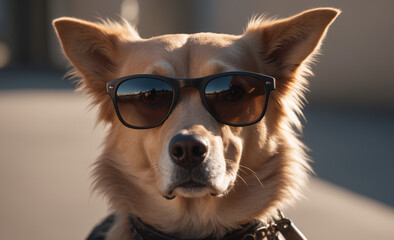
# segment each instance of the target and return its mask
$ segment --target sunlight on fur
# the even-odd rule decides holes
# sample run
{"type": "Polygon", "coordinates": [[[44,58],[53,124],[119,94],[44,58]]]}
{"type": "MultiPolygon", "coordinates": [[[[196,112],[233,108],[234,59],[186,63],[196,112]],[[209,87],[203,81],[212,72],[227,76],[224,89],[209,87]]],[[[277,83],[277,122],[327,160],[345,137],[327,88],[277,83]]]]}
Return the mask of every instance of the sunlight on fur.
{"type": "Polygon", "coordinates": [[[105,196],[116,215],[116,221],[106,239],[110,240],[131,239],[128,219],[130,214],[168,235],[180,238],[222,237],[228,232],[254,220],[267,221],[276,216],[276,211],[298,198],[311,170],[305,146],[298,138],[302,128],[300,119],[308,85],[306,77],[311,74],[310,65],[317,54],[329,26],[339,13],[338,9],[320,8],[307,11],[286,19],[252,18],[243,35],[233,35],[209,33],[163,35],[143,40],[134,28],[125,21],[119,23],[110,21],[94,23],[72,18],[59,18],[53,22],[66,56],[74,67],[70,74],[78,79],[80,89],[91,97],[93,106],[99,108],[98,121],[109,125],[108,132],[103,144],[103,152],[93,167],[94,188],[105,196]],[[243,127],[235,127],[219,123],[205,108],[196,89],[186,88],[180,90],[180,97],[176,106],[164,123],[157,127],[143,130],[127,128],[119,121],[112,102],[106,91],[106,82],[133,74],[154,74],[180,78],[197,78],[223,72],[236,70],[259,73],[274,77],[278,87],[272,92],[264,118],[256,124],[243,127]],[[179,134],[197,136],[202,139],[207,149],[205,160],[187,173],[175,162],[168,150],[173,138],[179,134]],[[178,185],[188,177],[199,179],[201,185],[178,185]]]}

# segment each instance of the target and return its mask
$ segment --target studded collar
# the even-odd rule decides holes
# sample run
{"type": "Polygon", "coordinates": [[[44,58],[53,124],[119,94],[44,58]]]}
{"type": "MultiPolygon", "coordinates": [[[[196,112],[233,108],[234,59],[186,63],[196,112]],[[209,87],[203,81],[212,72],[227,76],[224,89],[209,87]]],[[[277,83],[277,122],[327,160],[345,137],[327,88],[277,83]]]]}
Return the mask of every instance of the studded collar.
{"type": "Polygon", "coordinates": [[[133,239],[140,240],[278,240],[280,234],[287,240],[307,240],[304,236],[289,219],[284,217],[282,213],[278,210],[278,218],[267,224],[265,224],[259,221],[253,221],[242,226],[242,228],[228,232],[224,237],[220,239],[210,236],[198,239],[181,239],[170,236],[157,230],[153,227],[143,222],[137,217],[130,215],[129,218],[131,234],[133,239]]]}

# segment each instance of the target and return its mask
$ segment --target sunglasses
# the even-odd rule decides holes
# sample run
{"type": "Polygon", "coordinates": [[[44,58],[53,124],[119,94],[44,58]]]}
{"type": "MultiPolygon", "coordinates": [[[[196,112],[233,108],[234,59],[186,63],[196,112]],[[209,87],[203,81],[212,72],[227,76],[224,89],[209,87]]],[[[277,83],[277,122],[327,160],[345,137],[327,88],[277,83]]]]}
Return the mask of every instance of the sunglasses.
{"type": "Polygon", "coordinates": [[[254,124],[260,121],[263,117],[267,108],[270,92],[275,89],[275,78],[257,73],[236,71],[238,72],[226,72],[207,76],[202,78],[182,79],[176,79],[163,76],[146,74],[133,75],[120,78],[107,82],[106,89],[112,100],[119,120],[127,127],[137,129],[146,129],[153,128],[160,125],[167,119],[171,112],[175,107],[182,88],[191,87],[198,89],[202,103],[209,113],[219,122],[232,126],[246,126],[254,124]]]}

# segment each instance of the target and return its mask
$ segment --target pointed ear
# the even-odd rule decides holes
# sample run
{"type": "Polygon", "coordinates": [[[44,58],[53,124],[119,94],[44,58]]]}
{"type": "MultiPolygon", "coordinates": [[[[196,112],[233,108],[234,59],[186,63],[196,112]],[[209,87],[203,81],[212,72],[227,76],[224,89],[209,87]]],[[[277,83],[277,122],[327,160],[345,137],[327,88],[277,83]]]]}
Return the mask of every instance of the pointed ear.
{"type": "MultiPolygon", "coordinates": [[[[108,22],[102,24],[89,22],[73,18],[64,17],[54,20],[53,24],[61,43],[64,53],[77,70],[82,74],[84,83],[88,88],[93,87],[107,78],[116,71],[120,48],[121,41],[125,39],[135,38],[139,38],[137,33],[126,23],[121,24],[108,22]]],[[[99,86],[103,86],[104,83],[99,86]]]]}
{"type": "Polygon", "coordinates": [[[78,76],[82,76],[79,80],[79,89],[85,90],[87,94],[92,96],[92,105],[99,105],[99,121],[110,122],[114,115],[112,105],[106,96],[105,83],[117,77],[115,73],[119,65],[122,48],[122,42],[131,41],[140,39],[136,31],[125,22],[121,23],[108,22],[102,23],[94,23],[72,18],[63,17],[55,20],[53,23],[65,54],[77,71],[73,71],[71,75],[78,76]]]}
{"type": "Polygon", "coordinates": [[[274,21],[253,22],[249,24],[245,34],[250,34],[258,36],[261,50],[260,55],[265,63],[272,64],[282,70],[288,70],[293,71],[299,67],[304,61],[317,52],[322,41],[329,26],[340,12],[339,10],[331,8],[319,8],[303,12],[290,18],[274,21]]]}

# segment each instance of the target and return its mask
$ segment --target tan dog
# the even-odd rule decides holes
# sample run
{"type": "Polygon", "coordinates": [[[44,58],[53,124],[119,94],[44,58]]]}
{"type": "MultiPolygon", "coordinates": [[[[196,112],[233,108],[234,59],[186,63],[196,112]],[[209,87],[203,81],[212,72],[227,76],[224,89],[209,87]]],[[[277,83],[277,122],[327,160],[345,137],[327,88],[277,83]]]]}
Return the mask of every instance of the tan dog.
{"type": "MultiPolygon", "coordinates": [[[[336,9],[322,8],[307,11],[290,18],[279,20],[256,19],[251,21],[243,35],[232,35],[209,33],[165,35],[142,40],[134,29],[126,23],[93,23],[72,18],[60,18],[53,22],[66,55],[75,67],[73,75],[80,78],[80,88],[92,97],[92,103],[99,108],[98,120],[110,126],[104,145],[104,151],[97,161],[94,168],[95,188],[103,193],[116,213],[116,219],[107,236],[108,240],[134,239],[130,233],[130,214],[164,234],[180,238],[222,237],[229,232],[255,220],[266,221],[276,216],[276,210],[298,197],[310,170],[304,145],[296,138],[301,127],[298,117],[301,113],[307,82],[304,77],[311,73],[308,66],[317,52],[328,27],[340,12],[336,9]],[[250,125],[236,126],[218,121],[225,113],[217,108],[215,117],[202,100],[209,97],[207,92],[203,97],[193,86],[180,88],[176,104],[162,122],[151,122],[158,125],[144,130],[127,127],[119,120],[113,103],[107,93],[114,89],[114,85],[106,85],[109,81],[126,76],[141,74],[151,74],[181,79],[199,78],[230,71],[247,71],[271,76],[276,79],[276,88],[269,97],[265,117],[250,125]]],[[[134,121],[143,123],[160,118],[160,111],[151,111],[152,116],[139,119],[139,111],[145,111],[148,107],[135,108],[131,105],[121,113],[124,121],[134,121]]],[[[137,93],[149,107],[155,104],[163,104],[164,100],[154,102],[155,87],[150,91],[137,93]]],[[[239,99],[238,94],[252,94],[256,87],[251,87],[248,92],[230,89],[230,100],[239,99]]],[[[234,106],[234,113],[246,115],[251,109],[234,106]]],[[[118,90],[115,100],[118,108],[122,108],[121,95],[118,90]]],[[[263,82],[269,85],[275,82],[263,82]]]]}

